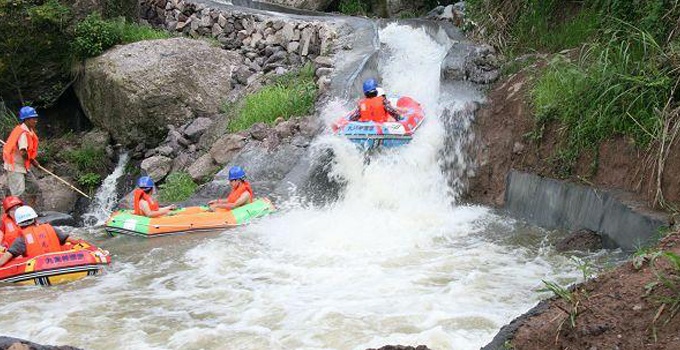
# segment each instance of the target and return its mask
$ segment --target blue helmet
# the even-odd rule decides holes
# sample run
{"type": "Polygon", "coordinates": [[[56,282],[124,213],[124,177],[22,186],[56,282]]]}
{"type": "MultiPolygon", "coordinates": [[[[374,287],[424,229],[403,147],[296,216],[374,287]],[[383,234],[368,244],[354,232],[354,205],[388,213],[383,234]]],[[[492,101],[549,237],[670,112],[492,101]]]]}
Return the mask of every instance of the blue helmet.
{"type": "Polygon", "coordinates": [[[367,94],[373,91],[376,91],[378,84],[376,80],[372,78],[371,79],[367,79],[363,84],[363,90],[364,94],[367,94]]]}
{"type": "Polygon", "coordinates": [[[231,180],[237,180],[245,178],[246,174],[244,170],[241,167],[237,166],[232,166],[229,170],[229,176],[228,178],[231,182],[231,180]]]}
{"type": "Polygon", "coordinates": [[[148,176],[143,176],[139,178],[137,182],[137,187],[142,188],[153,188],[154,186],[154,181],[148,176]]]}
{"type": "Polygon", "coordinates": [[[38,115],[36,111],[33,107],[25,106],[20,109],[19,114],[19,119],[22,121],[32,118],[36,118],[39,116],[38,115]]]}

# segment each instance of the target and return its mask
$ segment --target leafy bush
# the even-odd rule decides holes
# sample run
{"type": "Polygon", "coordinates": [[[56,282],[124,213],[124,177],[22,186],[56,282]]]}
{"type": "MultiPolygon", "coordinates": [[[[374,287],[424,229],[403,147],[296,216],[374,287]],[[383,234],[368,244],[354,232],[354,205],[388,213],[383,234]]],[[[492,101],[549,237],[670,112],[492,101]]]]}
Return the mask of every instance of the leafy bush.
{"type": "Polygon", "coordinates": [[[172,173],[166,178],[164,183],[159,186],[159,199],[163,202],[179,202],[188,199],[195,192],[197,185],[188,173],[182,172],[175,172],[177,173],[172,173]]]}
{"type": "Polygon", "coordinates": [[[73,43],[75,54],[81,58],[93,57],[99,55],[117,43],[121,42],[120,34],[116,29],[114,23],[103,20],[99,14],[95,13],[90,15],[84,20],[77,24],[75,28],[75,39],[73,43]]]}
{"type": "Polygon", "coordinates": [[[152,28],[134,23],[129,23],[122,17],[111,20],[103,20],[99,14],[91,14],[84,20],[77,25],[75,29],[75,39],[73,45],[75,53],[78,57],[82,58],[93,57],[99,55],[109,48],[117,44],[129,43],[144,40],[168,38],[169,34],[152,28]]]}
{"type": "Polygon", "coordinates": [[[314,81],[314,73],[313,66],[307,65],[297,72],[292,72],[279,77],[273,84],[266,86],[257,92],[246,96],[243,103],[236,112],[234,118],[229,122],[228,131],[233,132],[247,129],[254,124],[260,122],[271,123],[279,117],[287,119],[295,115],[305,115],[312,112],[317,92],[317,87],[314,81]]]}
{"type": "Polygon", "coordinates": [[[79,176],[77,181],[79,185],[86,188],[90,193],[100,184],[102,180],[100,175],[96,173],[93,173],[89,172],[79,176]]]}
{"type": "Polygon", "coordinates": [[[338,8],[341,13],[348,15],[363,15],[365,16],[368,12],[368,5],[364,1],[358,0],[341,0],[338,8]]]}

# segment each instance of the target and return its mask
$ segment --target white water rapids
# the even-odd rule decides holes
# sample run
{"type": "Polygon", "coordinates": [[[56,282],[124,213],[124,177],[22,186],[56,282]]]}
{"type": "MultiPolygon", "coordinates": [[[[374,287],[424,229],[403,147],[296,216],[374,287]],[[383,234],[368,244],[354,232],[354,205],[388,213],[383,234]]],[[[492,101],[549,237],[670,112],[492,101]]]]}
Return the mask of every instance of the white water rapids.
{"type": "MultiPolygon", "coordinates": [[[[444,132],[437,114],[477,97],[474,92],[440,93],[439,65],[447,50],[422,31],[391,24],[379,33],[390,54],[381,64],[382,82],[390,95],[408,94],[423,102],[430,118],[408,147],[378,155],[366,166],[360,153],[346,141],[328,135],[316,142],[334,148],[335,158],[332,174],[348,183],[339,201],[318,209],[287,204],[283,210],[252,225],[217,234],[168,237],[147,240],[124,236],[109,239],[100,232],[80,234],[114,253],[112,265],[105,275],[50,288],[26,287],[1,287],[0,329],[2,334],[50,344],[67,344],[88,349],[333,349],[356,350],[393,344],[412,345],[424,344],[433,349],[477,349],[488,342],[502,326],[550,294],[537,292],[545,278],[563,283],[576,281],[581,274],[567,256],[557,254],[547,244],[552,233],[522,225],[480,206],[454,205],[447,182],[447,171],[442,171],[444,132]]],[[[342,115],[338,104],[330,104],[327,115],[342,115]]]]}

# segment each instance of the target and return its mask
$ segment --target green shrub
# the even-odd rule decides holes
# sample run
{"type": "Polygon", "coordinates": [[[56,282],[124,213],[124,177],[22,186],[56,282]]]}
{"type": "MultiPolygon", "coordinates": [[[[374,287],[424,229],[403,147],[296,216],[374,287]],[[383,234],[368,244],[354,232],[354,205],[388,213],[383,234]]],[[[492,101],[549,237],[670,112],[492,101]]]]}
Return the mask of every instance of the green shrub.
{"type": "Polygon", "coordinates": [[[80,173],[87,173],[105,170],[106,166],[105,160],[106,156],[105,150],[103,146],[84,144],[78,149],[67,151],[65,155],[66,160],[73,164],[80,173]]]}
{"type": "Polygon", "coordinates": [[[83,174],[78,177],[78,184],[88,190],[88,192],[92,193],[95,188],[100,184],[102,180],[100,175],[96,173],[94,173],[89,172],[83,174]]]}
{"type": "Polygon", "coordinates": [[[349,15],[367,15],[368,11],[368,4],[361,0],[341,0],[338,7],[339,11],[344,14],[349,15]]]}
{"type": "Polygon", "coordinates": [[[171,174],[166,178],[164,183],[159,186],[159,198],[161,201],[166,203],[171,202],[179,202],[187,199],[196,192],[197,184],[192,179],[190,175],[184,172],[177,172],[171,174]]]}
{"type": "Polygon", "coordinates": [[[75,38],[73,44],[75,53],[78,57],[83,58],[98,56],[106,50],[121,41],[120,34],[114,23],[105,20],[97,13],[90,15],[85,19],[77,24],[75,28],[75,38]]]}
{"type": "Polygon", "coordinates": [[[77,24],[75,31],[75,39],[73,45],[75,53],[79,58],[93,57],[99,55],[109,48],[117,44],[124,44],[144,40],[168,38],[170,34],[146,26],[128,22],[122,16],[116,19],[106,20],[102,19],[99,14],[91,14],[84,20],[77,24]]]}
{"type": "Polygon", "coordinates": [[[273,83],[252,94],[245,97],[243,104],[238,107],[234,118],[228,123],[228,131],[233,132],[247,129],[254,124],[260,122],[271,123],[279,117],[287,119],[295,115],[299,116],[312,113],[317,91],[317,87],[314,81],[314,71],[312,65],[307,65],[297,72],[291,72],[280,77],[273,83]]]}

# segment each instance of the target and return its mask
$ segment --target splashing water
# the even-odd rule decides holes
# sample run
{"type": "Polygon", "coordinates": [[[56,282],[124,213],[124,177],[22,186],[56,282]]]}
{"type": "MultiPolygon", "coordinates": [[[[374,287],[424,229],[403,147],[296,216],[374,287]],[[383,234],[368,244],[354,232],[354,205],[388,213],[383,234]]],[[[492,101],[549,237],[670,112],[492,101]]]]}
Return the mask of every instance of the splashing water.
{"type": "Polygon", "coordinates": [[[117,164],[113,172],[104,179],[93,200],[90,204],[88,211],[83,216],[84,224],[87,226],[92,226],[104,224],[107,219],[116,205],[118,200],[116,189],[117,181],[123,174],[129,159],[128,153],[122,153],[119,157],[117,164]]]}
{"type": "MultiPolygon", "coordinates": [[[[338,201],[322,207],[294,206],[248,226],[213,235],[193,235],[141,240],[130,237],[94,240],[117,255],[107,275],[52,288],[1,288],[0,326],[5,334],[45,343],[69,344],[89,349],[363,349],[391,344],[426,345],[433,349],[477,349],[489,341],[500,327],[535,304],[543,296],[535,291],[546,278],[568,283],[577,280],[579,273],[569,260],[546,246],[546,232],[522,225],[477,206],[451,205],[455,194],[450,185],[450,164],[468,164],[464,157],[449,155],[462,150],[447,138],[445,110],[456,111],[479,94],[439,84],[439,63],[448,48],[433,41],[421,30],[391,24],[380,32],[381,40],[390,52],[382,63],[383,84],[392,95],[409,94],[423,103],[429,118],[408,146],[378,154],[365,166],[362,153],[347,141],[331,135],[321,136],[315,144],[332,148],[335,157],[329,174],[346,184],[338,201]]],[[[326,108],[338,117],[344,112],[337,101],[326,108]]],[[[466,129],[466,121],[456,125],[466,129]]]]}

